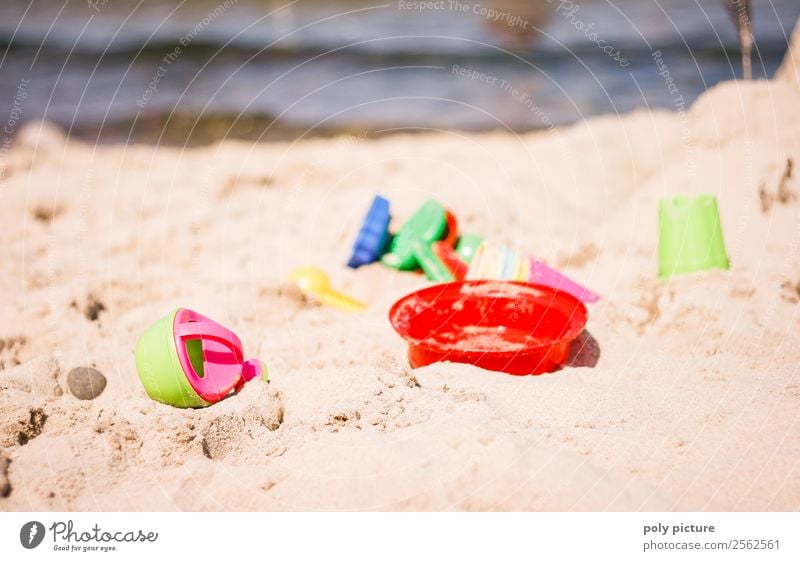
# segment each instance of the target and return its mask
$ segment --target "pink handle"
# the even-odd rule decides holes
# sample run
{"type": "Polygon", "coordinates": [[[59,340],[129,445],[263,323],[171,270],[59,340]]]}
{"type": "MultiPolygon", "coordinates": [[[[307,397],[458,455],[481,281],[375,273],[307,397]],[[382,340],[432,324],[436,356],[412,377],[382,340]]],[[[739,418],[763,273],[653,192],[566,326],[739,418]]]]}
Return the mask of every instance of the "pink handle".
{"type": "Polygon", "coordinates": [[[567,292],[584,303],[592,303],[600,300],[600,296],[594,293],[563,275],[558,271],[535,259],[531,258],[531,262],[529,282],[541,284],[567,292]]]}
{"type": "Polygon", "coordinates": [[[235,352],[236,357],[240,362],[243,358],[243,354],[241,340],[231,331],[212,321],[194,321],[192,322],[182,323],[175,326],[175,335],[179,337],[183,340],[206,339],[214,341],[225,345],[235,352]]]}
{"type": "Polygon", "coordinates": [[[252,373],[260,370],[260,363],[257,368],[247,362],[243,364],[243,353],[240,339],[232,332],[210,319],[190,310],[180,309],[176,316],[173,328],[173,332],[179,359],[187,380],[200,397],[211,403],[216,402],[241,389],[244,382],[255,377],[252,373]],[[202,378],[195,370],[188,353],[186,341],[201,340],[203,364],[202,378]]]}

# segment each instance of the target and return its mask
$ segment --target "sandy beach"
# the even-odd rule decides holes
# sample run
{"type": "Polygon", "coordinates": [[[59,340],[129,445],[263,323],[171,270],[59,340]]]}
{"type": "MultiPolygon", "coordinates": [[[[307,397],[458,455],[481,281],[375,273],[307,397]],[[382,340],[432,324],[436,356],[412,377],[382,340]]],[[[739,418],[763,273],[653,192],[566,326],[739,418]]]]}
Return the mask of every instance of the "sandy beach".
{"type": "Polygon", "coordinates": [[[192,149],[135,145],[98,146],[71,140],[45,125],[28,123],[2,158],[0,257],[2,261],[0,354],[0,510],[797,510],[800,506],[800,137],[800,74],[789,60],[773,81],[726,82],[710,90],[684,111],[639,111],[525,135],[438,133],[376,137],[367,134],[275,143],[228,141],[192,149]],[[448,362],[411,370],[403,341],[392,329],[386,315],[393,301],[428,283],[423,276],[390,270],[377,264],[353,270],[343,266],[363,214],[377,192],[389,198],[399,222],[430,196],[454,210],[463,228],[531,253],[604,295],[591,309],[584,345],[564,370],[543,376],[515,377],[448,362]],[[150,324],[180,305],[196,309],[237,331],[249,356],[260,356],[269,366],[271,383],[251,383],[239,394],[207,409],[180,410],[149,400],[135,372],[135,341],[150,324]],[[656,206],[660,197],[708,192],[718,198],[731,269],[658,280],[656,206]],[[282,281],[291,269],[304,263],[323,267],[338,288],[370,305],[363,315],[349,315],[299,298],[282,281]],[[67,390],[66,373],[76,366],[95,366],[109,379],[105,391],[93,401],[79,401],[67,390]]]}

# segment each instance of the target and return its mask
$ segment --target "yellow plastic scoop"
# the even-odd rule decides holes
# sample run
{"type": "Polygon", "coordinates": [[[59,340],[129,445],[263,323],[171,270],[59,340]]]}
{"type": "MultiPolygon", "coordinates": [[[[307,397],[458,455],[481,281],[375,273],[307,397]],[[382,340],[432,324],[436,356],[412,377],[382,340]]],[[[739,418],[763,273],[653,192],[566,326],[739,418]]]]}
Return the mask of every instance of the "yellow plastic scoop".
{"type": "Polygon", "coordinates": [[[324,305],[328,305],[352,313],[362,312],[366,309],[366,305],[350,297],[333,290],[330,283],[330,279],[326,273],[318,268],[310,266],[296,268],[289,276],[289,280],[293,283],[305,294],[314,298],[324,305]]]}

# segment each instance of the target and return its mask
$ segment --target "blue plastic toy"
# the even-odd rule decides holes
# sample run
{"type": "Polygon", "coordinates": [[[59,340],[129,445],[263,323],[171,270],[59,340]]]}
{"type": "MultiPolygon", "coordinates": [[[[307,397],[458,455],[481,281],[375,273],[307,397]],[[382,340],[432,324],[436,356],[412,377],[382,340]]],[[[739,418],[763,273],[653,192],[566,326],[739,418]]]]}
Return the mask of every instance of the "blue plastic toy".
{"type": "Polygon", "coordinates": [[[390,205],[389,200],[377,195],[374,199],[354,243],[352,254],[347,265],[353,269],[379,260],[384,253],[389,241],[390,205]]]}

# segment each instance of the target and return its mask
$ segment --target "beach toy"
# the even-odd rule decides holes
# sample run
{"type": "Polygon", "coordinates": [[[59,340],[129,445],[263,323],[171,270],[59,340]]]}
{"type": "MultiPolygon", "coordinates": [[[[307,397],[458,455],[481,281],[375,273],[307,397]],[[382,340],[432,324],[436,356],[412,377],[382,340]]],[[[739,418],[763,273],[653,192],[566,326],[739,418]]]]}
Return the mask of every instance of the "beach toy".
{"type": "Polygon", "coordinates": [[[449,211],[445,211],[445,215],[446,225],[443,239],[432,243],[429,243],[422,238],[414,238],[411,242],[412,251],[414,258],[429,280],[436,282],[449,282],[455,279],[454,275],[448,266],[439,256],[433,248],[434,245],[446,246],[452,249],[458,238],[458,229],[457,220],[454,214],[449,211]]]}
{"type": "Polygon", "coordinates": [[[549,286],[566,292],[577,298],[585,304],[599,301],[601,297],[555,270],[551,268],[542,262],[531,258],[530,261],[530,269],[529,282],[549,286]]]}
{"type": "Polygon", "coordinates": [[[390,251],[382,257],[381,262],[387,266],[401,270],[415,270],[419,264],[414,256],[413,243],[417,239],[428,244],[441,239],[445,231],[447,222],[445,209],[437,202],[431,199],[425,202],[401,228],[396,234],[392,241],[390,251]]]}
{"type": "Polygon", "coordinates": [[[538,374],[557,370],[568,358],[570,344],[583,330],[588,317],[585,306],[570,294],[545,286],[522,282],[480,280],[448,283],[429,287],[405,296],[391,307],[389,318],[394,328],[409,344],[408,356],[411,367],[419,367],[440,361],[470,363],[485,369],[519,375],[538,374]]]}
{"type": "Polygon", "coordinates": [[[375,262],[382,256],[389,240],[390,206],[388,199],[376,195],[363,222],[353,246],[352,254],[347,264],[350,268],[357,268],[363,265],[375,262]]]}
{"type": "Polygon", "coordinates": [[[485,239],[482,236],[474,234],[462,234],[456,247],[456,251],[460,259],[466,264],[470,264],[477,250],[485,239]]]}
{"type": "Polygon", "coordinates": [[[440,240],[454,248],[459,238],[459,232],[457,218],[451,211],[447,210],[445,212],[446,225],[444,238],[440,240]]]}
{"type": "Polygon", "coordinates": [[[366,309],[366,305],[350,297],[333,290],[330,283],[330,279],[326,273],[320,269],[315,267],[307,266],[295,269],[289,276],[289,280],[293,283],[305,294],[317,300],[322,304],[331,306],[352,313],[360,312],[366,309]]]}
{"type": "MultiPolygon", "coordinates": [[[[417,239],[412,241],[412,245],[413,255],[417,262],[425,273],[428,279],[437,282],[449,282],[454,280],[454,276],[444,263],[441,261],[434,251],[431,244],[417,239]]],[[[440,244],[445,242],[435,242],[440,244]]]]}
{"type": "Polygon", "coordinates": [[[151,326],[138,340],[135,352],[137,371],[147,393],[154,400],[180,408],[207,407],[239,391],[245,383],[256,378],[268,380],[267,369],[263,362],[257,359],[244,360],[241,341],[235,334],[214,321],[198,313],[185,308],[178,308],[151,326]]]}
{"type": "Polygon", "coordinates": [[[729,269],[729,262],[725,247],[716,199],[711,195],[705,194],[692,198],[684,195],[663,199],[659,202],[659,274],[662,279],[678,274],[710,269],[729,269]]]}
{"type": "Polygon", "coordinates": [[[466,280],[473,280],[486,279],[528,281],[529,273],[529,262],[519,253],[504,247],[496,246],[487,241],[483,241],[477,249],[466,273],[466,280]]]}
{"type": "Polygon", "coordinates": [[[499,276],[502,269],[502,254],[499,248],[486,241],[482,241],[480,245],[475,250],[469,263],[469,266],[465,278],[467,280],[493,279],[499,280],[499,276]]]}
{"type": "Polygon", "coordinates": [[[527,281],[530,274],[530,260],[521,253],[504,246],[502,249],[502,271],[499,278],[512,280],[527,281]]]}
{"type": "Polygon", "coordinates": [[[496,246],[485,240],[479,247],[467,271],[466,280],[488,279],[524,281],[544,285],[567,292],[585,304],[597,302],[600,297],[556,270],[539,261],[505,247],[496,246]]]}
{"type": "Polygon", "coordinates": [[[432,243],[431,247],[435,255],[445,266],[455,280],[464,280],[468,266],[461,260],[453,247],[442,241],[432,243]]]}

